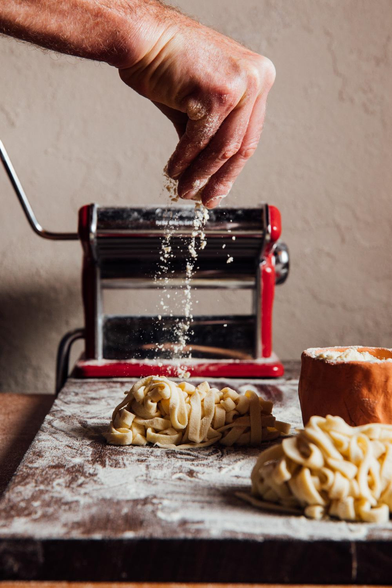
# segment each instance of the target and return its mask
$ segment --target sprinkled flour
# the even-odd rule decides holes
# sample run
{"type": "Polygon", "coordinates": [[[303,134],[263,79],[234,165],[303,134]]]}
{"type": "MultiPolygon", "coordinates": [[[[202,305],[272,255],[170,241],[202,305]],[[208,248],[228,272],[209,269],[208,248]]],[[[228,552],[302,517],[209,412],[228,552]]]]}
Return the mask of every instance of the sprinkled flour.
{"type": "MultiPolygon", "coordinates": [[[[175,235],[179,212],[175,209],[169,209],[160,249],[158,266],[154,278],[155,283],[160,286],[160,293],[158,323],[162,321],[163,316],[173,317],[173,307],[175,302],[181,302],[183,316],[175,318],[174,328],[170,334],[169,328],[158,324],[159,329],[167,334],[167,338],[170,342],[174,339],[172,347],[173,359],[180,360],[186,358],[191,358],[191,350],[189,343],[193,318],[192,279],[195,271],[200,250],[204,249],[207,243],[204,227],[208,219],[208,210],[199,202],[195,202],[195,214],[193,222],[193,228],[190,238],[184,238],[183,242],[188,251],[185,261],[185,276],[178,292],[173,289],[173,278],[170,264],[174,256],[172,249],[172,242],[175,235]]],[[[171,202],[178,202],[177,184],[165,175],[165,187],[168,192],[171,202]]],[[[185,366],[179,363],[177,371],[178,377],[185,378],[189,375],[185,366]]],[[[165,343],[156,345],[158,351],[163,351],[166,346],[165,343]]]]}

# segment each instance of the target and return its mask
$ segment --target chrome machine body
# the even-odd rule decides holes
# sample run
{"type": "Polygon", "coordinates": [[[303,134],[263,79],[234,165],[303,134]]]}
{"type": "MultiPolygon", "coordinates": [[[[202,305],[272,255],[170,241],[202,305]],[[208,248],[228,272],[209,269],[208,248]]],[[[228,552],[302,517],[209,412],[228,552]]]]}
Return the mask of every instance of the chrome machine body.
{"type": "MultiPolygon", "coordinates": [[[[193,206],[121,208],[101,207],[96,204],[86,205],[79,212],[79,233],[54,233],[44,230],[38,223],[4,147],[0,141],[0,157],[29,222],[35,232],[43,238],[58,240],[81,240],[83,251],[82,285],[85,320],[85,326],[64,336],[59,348],[57,370],[57,388],[61,387],[67,374],[70,345],[78,338],[85,337],[85,353],[75,366],[74,374],[79,377],[140,377],[153,374],[175,376],[178,364],[171,351],[177,342],[173,339],[174,326],[182,317],[166,316],[142,316],[104,315],[101,295],[105,289],[123,289],[138,290],[162,287],[162,281],[153,278],[158,266],[162,240],[169,225],[171,233],[170,279],[165,281],[165,288],[184,288],[186,284],[187,243],[193,236],[195,210],[193,206]]],[[[278,241],[281,233],[281,218],[277,207],[262,203],[258,208],[218,208],[210,212],[205,228],[206,246],[200,250],[191,283],[192,287],[200,289],[249,289],[253,291],[253,308],[250,314],[194,316],[190,328],[186,356],[191,351],[192,356],[180,360],[192,377],[270,377],[283,375],[283,367],[272,350],[272,315],[275,284],[282,284],[288,275],[289,261],[287,246],[278,241]]]]}

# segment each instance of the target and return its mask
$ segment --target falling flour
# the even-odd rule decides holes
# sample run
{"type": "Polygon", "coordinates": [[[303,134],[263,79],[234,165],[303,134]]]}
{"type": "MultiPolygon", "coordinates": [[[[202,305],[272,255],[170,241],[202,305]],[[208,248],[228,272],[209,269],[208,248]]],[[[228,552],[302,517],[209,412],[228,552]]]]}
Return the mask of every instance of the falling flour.
{"type": "MultiPolygon", "coordinates": [[[[192,351],[189,343],[193,318],[192,279],[195,271],[200,250],[204,249],[207,243],[204,227],[208,219],[208,211],[201,202],[197,201],[195,205],[195,211],[190,238],[184,238],[183,242],[187,252],[185,260],[185,276],[180,287],[180,293],[176,293],[173,287],[173,276],[174,270],[170,270],[171,261],[174,257],[173,248],[173,240],[180,215],[180,211],[173,208],[168,210],[164,232],[161,243],[158,266],[154,278],[155,283],[159,286],[161,294],[160,296],[158,321],[161,322],[164,315],[173,318],[173,307],[175,302],[181,302],[183,316],[174,318],[174,326],[170,332],[170,327],[157,325],[161,331],[167,334],[169,339],[173,338],[172,351],[173,359],[178,360],[177,375],[183,378],[189,375],[185,366],[181,364],[181,360],[191,358],[192,351]],[[181,295],[181,301],[177,300],[181,295]]],[[[178,202],[177,184],[165,175],[165,187],[172,202],[178,202]]],[[[163,351],[166,347],[166,343],[157,343],[157,351],[163,351]]]]}

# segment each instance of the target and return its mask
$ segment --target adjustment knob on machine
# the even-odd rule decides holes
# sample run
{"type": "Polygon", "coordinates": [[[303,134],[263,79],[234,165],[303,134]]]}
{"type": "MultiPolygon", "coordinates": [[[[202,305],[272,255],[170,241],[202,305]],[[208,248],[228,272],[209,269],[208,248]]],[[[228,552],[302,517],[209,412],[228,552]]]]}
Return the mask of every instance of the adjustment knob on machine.
{"type": "Polygon", "coordinates": [[[289,258],[289,252],[288,248],[286,244],[281,242],[275,244],[273,250],[273,254],[275,262],[275,281],[276,285],[283,284],[286,280],[288,276],[290,263],[289,258]]]}

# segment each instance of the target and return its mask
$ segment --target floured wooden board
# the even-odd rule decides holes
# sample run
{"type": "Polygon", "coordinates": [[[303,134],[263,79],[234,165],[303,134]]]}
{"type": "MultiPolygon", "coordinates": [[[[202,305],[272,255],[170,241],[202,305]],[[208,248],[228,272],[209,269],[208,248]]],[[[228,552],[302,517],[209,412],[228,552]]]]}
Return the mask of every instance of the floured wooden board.
{"type": "MultiPolygon", "coordinates": [[[[177,451],[148,447],[119,447],[106,445],[101,433],[108,425],[112,410],[132,384],[130,380],[69,380],[45,420],[34,442],[0,503],[0,579],[177,581],[359,583],[389,582],[392,575],[392,523],[382,526],[334,521],[319,521],[258,511],[236,498],[235,491],[249,491],[251,470],[260,449],[237,449],[217,447],[177,451]]],[[[239,380],[209,380],[220,388],[227,385],[241,391],[251,387],[275,403],[274,414],[278,419],[289,421],[296,427],[302,425],[297,397],[297,380],[253,381],[252,387],[239,380]]]]}

